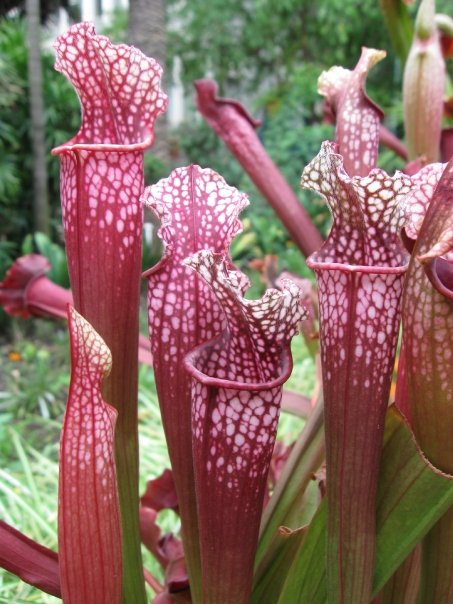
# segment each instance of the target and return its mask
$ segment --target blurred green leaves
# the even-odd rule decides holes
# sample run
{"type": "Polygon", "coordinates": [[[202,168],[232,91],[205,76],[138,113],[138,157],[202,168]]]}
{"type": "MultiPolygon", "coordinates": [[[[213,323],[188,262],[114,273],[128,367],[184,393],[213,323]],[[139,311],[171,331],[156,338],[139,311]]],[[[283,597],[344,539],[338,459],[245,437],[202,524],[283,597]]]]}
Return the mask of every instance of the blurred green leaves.
{"type": "MultiPolygon", "coordinates": [[[[30,232],[32,223],[31,208],[33,193],[31,174],[32,170],[32,156],[29,136],[30,124],[27,77],[27,53],[24,22],[18,18],[0,19],[0,80],[2,84],[0,93],[0,277],[4,273],[9,262],[5,254],[18,256],[21,241],[30,232]],[[6,240],[11,245],[6,247],[6,240]]],[[[51,51],[47,51],[42,54],[43,66],[46,149],[48,161],[49,187],[54,233],[60,222],[59,179],[59,164],[50,154],[51,148],[67,139],[77,131],[80,119],[80,112],[78,99],[65,80],[56,73],[53,68],[54,57],[51,51]]]]}

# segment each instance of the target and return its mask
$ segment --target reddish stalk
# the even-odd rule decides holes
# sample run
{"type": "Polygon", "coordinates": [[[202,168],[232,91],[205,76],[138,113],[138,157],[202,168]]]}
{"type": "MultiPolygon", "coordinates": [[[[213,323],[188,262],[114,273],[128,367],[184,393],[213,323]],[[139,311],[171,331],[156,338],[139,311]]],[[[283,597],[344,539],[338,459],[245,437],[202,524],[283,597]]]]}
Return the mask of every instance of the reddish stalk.
{"type": "Polygon", "coordinates": [[[399,325],[399,304],[408,257],[398,240],[397,206],[410,190],[410,178],[400,173],[391,178],[380,170],[372,170],[367,178],[349,177],[344,170],[342,157],[334,153],[335,145],[324,143],[320,153],[303,172],[301,185],[323,194],[332,210],[334,221],[329,238],[319,252],[312,255],[307,262],[316,273],[320,302],[321,350],[325,409],[328,514],[327,543],[327,589],[330,602],[367,604],[371,598],[375,543],[375,510],[377,482],[385,413],[387,408],[399,325]]]}
{"type": "Polygon", "coordinates": [[[114,450],[114,435],[117,411],[102,399],[101,383],[112,367],[112,357],[104,342],[87,321],[71,307],[68,316],[71,341],[71,382],[61,436],[58,515],[58,534],[60,573],[62,598],[67,604],[120,604],[122,591],[122,555],[120,518],[114,450]]]}
{"type": "Polygon", "coordinates": [[[165,246],[163,258],[158,264],[145,273],[149,283],[148,305],[150,337],[158,395],[180,509],[184,546],[194,602],[201,602],[200,556],[197,511],[192,454],[192,432],[190,378],[183,368],[184,357],[190,350],[220,333],[224,325],[223,313],[208,287],[181,263],[184,258],[200,249],[208,248],[227,255],[231,239],[242,229],[237,215],[248,203],[246,196],[226,184],[221,176],[209,169],[204,170],[197,166],[176,169],[168,178],[146,189],[143,199],[162,222],[158,234],[165,246]]]}
{"type": "Polygon", "coordinates": [[[217,97],[217,84],[211,80],[198,80],[195,84],[197,95],[197,108],[216,133],[224,142],[268,201],[294,242],[306,257],[322,245],[322,238],[299,200],[275,164],[266,152],[255,131],[259,123],[250,116],[242,105],[236,101],[229,99],[225,99],[217,97]]]}
{"type": "Polygon", "coordinates": [[[0,519],[0,566],[9,572],[13,573],[26,582],[45,592],[57,597],[61,597],[60,577],[57,553],[37,543],[0,519]]]}
{"type": "Polygon", "coordinates": [[[137,369],[139,291],[141,264],[142,207],[139,198],[143,188],[143,152],[153,141],[153,124],[158,114],[165,109],[166,99],[159,87],[162,68],[152,59],[148,59],[139,50],[123,45],[113,46],[106,37],[96,35],[91,24],[81,23],[74,26],[54,43],[57,53],[56,69],[65,74],[77,90],[83,108],[81,129],[75,137],[53,151],[61,159],[61,191],[64,228],[70,278],[75,307],[93,326],[105,341],[113,356],[113,369],[103,386],[103,396],[119,411],[115,444],[122,524],[124,583],[124,602],[145,603],[145,595],[139,537],[138,504],[137,369]]]}
{"type": "Polygon", "coordinates": [[[198,347],[186,356],[185,365],[192,378],[192,429],[203,582],[203,602],[211,604],[245,604],[249,602],[252,588],[254,562],[263,503],[279,414],[283,382],[289,377],[292,366],[289,344],[302,315],[299,305],[299,289],[289,281],[283,284],[283,291],[270,290],[259,300],[244,300],[243,295],[249,283],[244,275],[230,268],[224,256],[204,250],[186,260],[185,264],[193,268],[211,287],[226,318],[226,325],[222,334],[198,347]]]}
{"type": "MultiPolygon", "coordinates": [[[[451,427],[453,420],[453,374],[451,370],[451,352],[453,348],[453,221],[451,206],[453,191],[453,159],[447,165],[436,187],[432,184],[422,201],[430,203],[422,223],[421,215],[427,206],[416,199],[411,199],[408,205],[409,211],[414,207],[414,214],[420,217],[416,225],[421,225],[410,263],[403,305],[403,332],[407,362],[407,383],[413,421],[413,430],[424,453],[435,466],[445,472],[453,475],[453,445],[451,435],[451,427]]],[[[421,603],[442,604],[448,602],[453,596],[452,589],[453,513],[450,509],[423,541],[421,603]]]]}

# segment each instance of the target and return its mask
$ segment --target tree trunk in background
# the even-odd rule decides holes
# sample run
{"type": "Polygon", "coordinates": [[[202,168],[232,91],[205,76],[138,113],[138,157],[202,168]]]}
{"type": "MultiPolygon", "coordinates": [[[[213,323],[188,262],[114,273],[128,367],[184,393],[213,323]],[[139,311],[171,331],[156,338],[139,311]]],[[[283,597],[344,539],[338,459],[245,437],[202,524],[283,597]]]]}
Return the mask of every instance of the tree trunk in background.
{"type": "Polygon", "coordinates": [[[42,81],[41,51],[40,44],[40,0],[26,0],[27,30],[28,60],[28,75],[31,129],[30,136],[33,153],[33,185],[34,192],[33,203],[34,229],[48,235],[50,231],[47,179],[46,156],[44,130],[44,115],[42,81]]]}
{"type": "MultiPolygon", "coordinates": [[[[140,49],[144,54],[157,60],[164,69],[164,90],[168,87],[169,78],[166,69],[165,0],[129,0],[129,43],[140,49]]],[[[166,114],[158,117],[155,126],[155,141],[150,153],[163,162],[169,163],[169,150],[166,114]]]]}

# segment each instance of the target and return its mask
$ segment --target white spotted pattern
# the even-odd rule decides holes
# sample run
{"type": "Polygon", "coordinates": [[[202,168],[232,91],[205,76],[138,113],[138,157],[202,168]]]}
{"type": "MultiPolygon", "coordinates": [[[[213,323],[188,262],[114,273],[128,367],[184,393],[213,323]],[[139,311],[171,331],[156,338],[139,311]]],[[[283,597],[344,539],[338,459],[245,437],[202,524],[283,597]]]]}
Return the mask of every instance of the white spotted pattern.
{"type": "Polygon", "coordinates": [[[141,244],[143,213],[139,198],[143,188],[143,151],[153,140],[152,127],[156,116],[165,109],[166,99],[160,89],[161,69],[153,59],[147,59],[139,50],[123,45],[112,45],[106,37],[96,35],[91,24],[81,23],[75,25],[57,39],[55,46],[57,53],[56,68],[65,74],[76,90],[82,104],[82,123],[79,133],[67,143],[53,150],[61,159],[61,192],[64,229],[71,285],[75,306],[103,337],[111,350],[115,363],[104,389],[111,404],[126,411],[120,414],[120,423],[136,401],[136,345],[133,338],[138,338],[139,287],[141,267],[141,244]]]}
{"type": "Polygon", "coordinates": [[[392,177],[388,176],[385,171],[378,169],[372,170],[367,177],[349,177],[343,167],[343,157],[335,152],[335,144],[324,142],[319,153],[303,171],[301,181],[302,187],[313,190],[324,196],[333,215],[334,222],[328,238],[320,251],[311,256],[312,261],[326,263],[339,263],[352,266],[382,266],[399,269],[407,263],[408,258],[399,237],[399,227],[400,205],[413,187],[411,177],[399,172],[392,177]]]}
{"type": "Polygon", "coordinates": [[[169,177],[146,189],[142,199],[155,213],[162,223],[158,233],[165,246],[163,259],[146,273],[149,282],[148,305],[149,328],[158,390],[162,389],[163,410],[176,407],[183,402],[187,379],[181,372],[181,364],[185,355],[195,347],[221,333],[224,327],[223,313],[210,290],[181,262],[189,255],[200,249],[211,249],[219,253],[227,253],[231,240],[242,228],[237,214],[248,204],[247,196],[228,186],[222,177],[213,171],[195,166],[175,169],[169,177]]]}
{"type": "Polygon", "coordinates": [[[54,46],[57,53],[55,68],[66,75],[76,89],[83,108],[82,123],[79,133],[63,147],[58,148],[55,152],[61,152],[65,147],[77,144],[86,145],[92,144],[113,145],[136,145],[149,146],[154,140],[153,125],[157,115],[166,110],[167,98],[160,88],[162,69],[154,59],[145,57],[138,49],[123,44],[112,45],[107,37],[95,34],[94,26],[89,23],[80,23],[73,26],[55,41],[54,46]]]}
{"type": "Polygon", "coordinates": [[[191,352],[186,358],[186,365],[192,376],[192,415],[194,460],[200,527],[200,536],[203,572],[212,579],[212,601],[226,601],[224,596],[216,592],[215,577],[222,573],[235,578],[234,601],[246,601],[251,584],[251,577],[265,489],[277,428],[283,384],[291,372],[289,344],[303,315],[300,305],[300,291],[291,281],[282,282],[282,291],[270,290],[259,300],[247,300],[243,298],[246,280],[239,272],[231,268],[223,255],[204,249],[188,258],[184,263],[196,271],[211,287],[226,318],[226,326],[222,334],[191,352]]]}
{"type": "Polygon", "coordinates": [[[374,65],[385,57],[385,51],[363,48],[360,60],[353,71],[336,66],[327,71],[322,73],[318,81],[318,92],[326,97],[327,102],[336,118],[336,141],[339,146],[339,152],[343,156],[345,169],[350,176],[356,175],[365,176],[376,166],[379,142],[379,124],[383,113],[367,96],[365,92],[365,82],[367,74],[374,65]]]}
{"type": "Polygon", "coordinates": [[[198,543],[197,514],[192,448],[191,393],[191,380],[183,365],[185,355],[194,348],[221,333],[225,325],[224,314],[207,285],[182,263],[183,259],[201,249],[210,249],[227,255],[231,240],[242,228],[237,216],[248,203],[246,196],[227,184],[223,178],[212,170],[191,166],[174,170],[169,177],[146,189],[142,199],[162,221],[158,234],[164,245],[163,259],[146,273],[149,282],[148,297],[148,319],[155,377],[164,426],[179,500],[183,528],[187,542],[198,543]]]}
{"type": "Polygon", "coordinates": [[[334,152],[334,144],[324,143],[319,154],[305,169],[302,175],[302,186],[316,191],[325,197],[333,215],[333,225],[328,238],[320,250],[309,257],[307,264],[316,271],[320,309],[320,332],[325,418],[328,507],[328,555],[334,580],[342,584],[354,602],[366,599],[371,591],[372,565],[363,562],[374,558],[375,543],[370,539],[375,527],[375,499],[385,413],[387,408],[400,319],[400,302],[408,257],[398,236],[399,206],[412,188],[411,177],[398,173],[392,178],[381,170],[374,169],[365,177],[349,177],[343,167],[343,158],[334,152]],[[366,543],[360,543],[366,534],[366,543]]]}

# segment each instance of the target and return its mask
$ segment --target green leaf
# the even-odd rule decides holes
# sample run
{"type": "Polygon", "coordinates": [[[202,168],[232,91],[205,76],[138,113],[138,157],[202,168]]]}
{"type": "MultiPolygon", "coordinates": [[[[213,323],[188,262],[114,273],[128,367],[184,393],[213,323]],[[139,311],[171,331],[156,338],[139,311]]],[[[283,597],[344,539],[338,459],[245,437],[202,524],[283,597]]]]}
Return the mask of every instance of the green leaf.
{"type": "Polygon", "coordinates": [[[417,598],[419,590],[420,582],[421,552],[421,546],[419,543],[398,569],[387,583],[379,595],[380,599],[379,604],[411,604],[417,602],[417,598]]]}
{"type": "Polygon", "coordinates": [[[256,566],[259,570],[255,573],[255,582],[261,574],[265,574],[263,566],[264,559],[270,560],[270,551],[279,549],[279,540],[278,528],[283,525],[293,530],[302,525],[304,521],[308,522],[311,518],[304,518],[303,504],[305,497],[305,492],[314,472],[318,469],[324,458],[325,447],[324,442],[323,407],[321,399],[314,409],[307,423],[296,442],[270,501],[265,510],[261,526],[260,537],[256,558],[256,566]]]}
{"type": "Polygon", "coordinates": [[[251,604],[259,604],[263,602],[277,602],[283,586],[286,576],[286,572],[293,562],[295,556],[306,533],[306,527],[304,527],[294,530],[281,526],[273,541],[273,547],[264,558],[262,562],[261,571],[255,578],[255,582],[251,599],[251,604]]]}
{"type": "Polygon", "coordinates": [[[380,5],[391,40],[394,51],[404,66],[410,48],[413,34],[412,24],[406,5],[400,0],[380,0],[380,5]]]}
{"type": "Polygon", "coordinates": [[[382,464],[379,484],[377,518],[377,553],[374,580],[374,593],[383,587],[386,582],[420,540],[443,514],[453,502],[453,482],[452,477],[442,473],[432,466],[424,457],[406,423],[396,408],[392,407],[387,413],[382,464]]]}
{"type": "Polygon", "coordinates": [[[38,251],[50,261],[51,269],[48,274],[49,279],[58,284],[64,287],[69,287],[69,280],[65,253],[63,249],[58,245],[52,242],[48,236],[40,232],[36,232],[34,238],[38,251]]]}
{"type": "Polygon", "coordinates": [[[319,498],[318,485],[312,480],[313,473],[318,469],[324,458],[324,449],[323,401],[321,397],[295,444],[269,503],[266,508],[262,521],[260,539],[255,561],[254,584],[251,603],[258,604],[264,601],[277,602],[288,570],[299,550],[301,541],[307,531],[297,528],[311,520],[319,498]]]}
{"type": "Polygon", "coordinates": [[[21,248],[21,255],[25,255],[33,253],[33,236],[32,234],[28,234],[24,239],[21,248]]]}
{"type": "MultiPolygon", "coordinates": [[[[378,491],[377,524],[377,547],[373,588],[373,597],[381,589],[422,538],[453,503],[453,478],[442,473],[429,464],[420,451],[404,419],[395,407],[390,407],[386,417],[383,451],[378,491]]],[[[315,602],[319,604],[326,602],[325,562],[326,552],[326,506],[324,500],[310,525],[306,536],[290,569],[278,604],[291,604],[295,602],[315,602]]]]}
{"type": "Polygon", "coordinates": [[[289,571],[287,579],[277,604],[290,604],[296,602],[310,602],[318,604],[322,604],[327,601],[326,582],[326,569],[325,565],[326,553],[326,503],[324,499],[311,523],[298,555],[289,571]]]}

